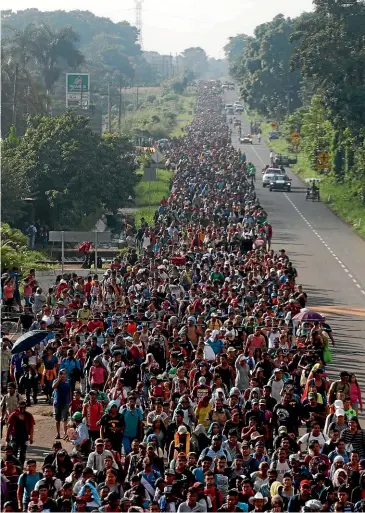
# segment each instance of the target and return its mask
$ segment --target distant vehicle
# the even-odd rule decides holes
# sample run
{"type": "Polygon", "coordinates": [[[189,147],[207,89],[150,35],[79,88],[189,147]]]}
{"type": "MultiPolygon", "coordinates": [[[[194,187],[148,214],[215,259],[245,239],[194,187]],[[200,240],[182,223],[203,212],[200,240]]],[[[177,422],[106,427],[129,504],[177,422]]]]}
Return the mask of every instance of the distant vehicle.
{"type": "Polygon", "coordinates": [[[270,184],[271,178],[276,175],[278,175],[285,176],[285,172],[277,168],[270,168],[266,169],[262,177],[263,188],[270,184]]]}
{"type": "Polygon", "coordinates": [[[280,174],[280,175],[276,174],[271,177],[269,184],[269,189],[270,191],[275,190],[281,190],[289,192],[291,191],[291,179],[290,179],[285,175],[280,174]]]}
{"type": "Polygon", "coordinates": [[[233,125],[234,127],[239,126],[241,126],[241,120],[235,119],[233,123],[233,125]]]}
{"type": "Polygon", "coordinates": [[[269,141],[274,140],[276,140],[280,138],[280,133],[278,132],[271,132],[269,135],[269,141]]]}
{"type": "Polygon", "coordinates": [[[226,106],[224,107],[227,112],[227,109],[232,109],[234,108],[232,103],[228,103],[224,105],[226,106]]]}
{"type": "Polygon", "coordinates": [[[313,202],[316,201],[320,202],[320,194],[319,187],[315,184],[319,184],[321,181],[321,179],[315,178],[308,178],[304,180],[308,185],[308,187],[306,193],[306,201],[310,200],[311,198],[313,202]]]}
{"type": "Polygon", "coordinates": [[[223,84],[222,85],[222,89],[229,89],[229,84],[225,83],[223,84]]]}
{"type": "Polygon", "coordinates": [[[226,110],[226,114],[229,115],[234,115],[234,110],[232,106],[231,108],[229,108],[226,110]]]}
{"type": "Polygon", "coordinates": [[[277,165],[282,166],[289,166],[289,165],[297,163],[297,158],[290,157],[285,155],[277,154],[274,159],[274,163],[277,165]]]}
{"type": "Polygon", "coordinates": [[[240,143],[243,144],[252,144],[253,142],[251,135],[246,135],[240,138],[240,143]]]}
{"type": "Polygon", "coordinates": [[[244,110],[244,108],[240,105],[236,105],[235,108],[235,113],[242,113],[244,110]]]}

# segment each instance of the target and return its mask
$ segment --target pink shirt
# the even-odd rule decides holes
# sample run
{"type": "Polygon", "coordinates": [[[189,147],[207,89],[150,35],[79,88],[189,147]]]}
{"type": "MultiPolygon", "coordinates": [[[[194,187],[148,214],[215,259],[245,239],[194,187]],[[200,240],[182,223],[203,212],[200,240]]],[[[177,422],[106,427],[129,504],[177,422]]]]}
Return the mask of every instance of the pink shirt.
{"type": "Polygon", "coordinates": [[[350,383],[350,395],[351,403],[358,402],[360,406],[362,406],[362,402],[361,393],[360,389],[356,383],[350,383]]]}
{"type": "Polygon", "coordinates": [[[90,382],[92,383],[99,384],[104,383],[104,368],[102,367],[98,367],[92,366],[90,369],[90,382]]]}

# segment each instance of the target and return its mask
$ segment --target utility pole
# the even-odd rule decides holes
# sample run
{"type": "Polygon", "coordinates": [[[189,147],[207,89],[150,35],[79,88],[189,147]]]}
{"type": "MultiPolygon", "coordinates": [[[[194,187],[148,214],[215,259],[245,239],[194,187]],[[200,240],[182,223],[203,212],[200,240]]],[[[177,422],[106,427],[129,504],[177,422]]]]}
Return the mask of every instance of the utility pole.
{"type": "Polygon", "coordinates": [[[110,88],[110,84],[108,84],[108,133],[111,133],[111,101],[110,88]]]}
{"type": "Polygon", "coordinates": [[[15,136],[17,133],[16,127],[17,115],[17,96],[18,76],[18,63],[16,63],[15,68],[15,72],[13,90],[12,112],[12,123],[14,127],[15,131],[15,136]]]}
{"type": "Polygon", "coordinates": [[[119,91],[119,101],[118,118],[118,130],[120,134],[121,128],[121,123],[122,105],[122,85],[120,80],[119,91]]]}

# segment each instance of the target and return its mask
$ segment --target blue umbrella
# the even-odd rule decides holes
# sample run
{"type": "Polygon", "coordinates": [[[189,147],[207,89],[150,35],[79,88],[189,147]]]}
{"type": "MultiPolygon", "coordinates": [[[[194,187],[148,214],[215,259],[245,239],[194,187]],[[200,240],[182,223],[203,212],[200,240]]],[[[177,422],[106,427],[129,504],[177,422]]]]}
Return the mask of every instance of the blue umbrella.
{"type": "Polygon", "coordinates": [[[11,351],[14,355],[25,351],[30,348],[32,348],[36,345],[41,342],[47,337],[48,331],[46,330],[33,330],[35,331],[30,331],[20,336],[15,343],[11,351]]]}

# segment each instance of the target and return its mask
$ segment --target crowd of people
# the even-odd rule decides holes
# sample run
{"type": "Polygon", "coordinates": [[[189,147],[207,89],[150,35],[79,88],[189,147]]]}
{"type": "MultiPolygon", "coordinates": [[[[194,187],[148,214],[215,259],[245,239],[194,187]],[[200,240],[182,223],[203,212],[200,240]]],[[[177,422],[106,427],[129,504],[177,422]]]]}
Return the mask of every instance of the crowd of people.
{"type": "Polygon", "coordinates": [[[2,337],[1,363],[3,392],[1,404],[4,440],[1,464],[1,511],[125,512],[130,511],[171,512],[234,512],[365,511],[365,433],[360,427],[357,415],[362,408],[361,392],[355,377],[344,371],[332,382],[326,372],[336,337],[323,318],[308,315],[307,294],[298,281],[298,273],[285,249],[271,249],[273,231],[264,208],[260,205],[240,151],[232,147],[223,109],[221,88],[212,81],[199,84],[195,116],[183,137],[165,144],[166,157],[176,164],[170,196],[162,199],[152,227],[143,223],[136,235],[137,245],[121,258],[115,258],[102,277],[92,273],[84,279],[76,274],[59,276],[55,286],[43,292],[32,273],[27,279],[29,294],[21,303],[19,331],[45,330],[43,341],[21,353],[11,353],[12,340],[2,337]],[[53,405],[55,442],[42,463],[28,456],[37,426],[31,411],[43,391],[41,400],[53,405]]]}

